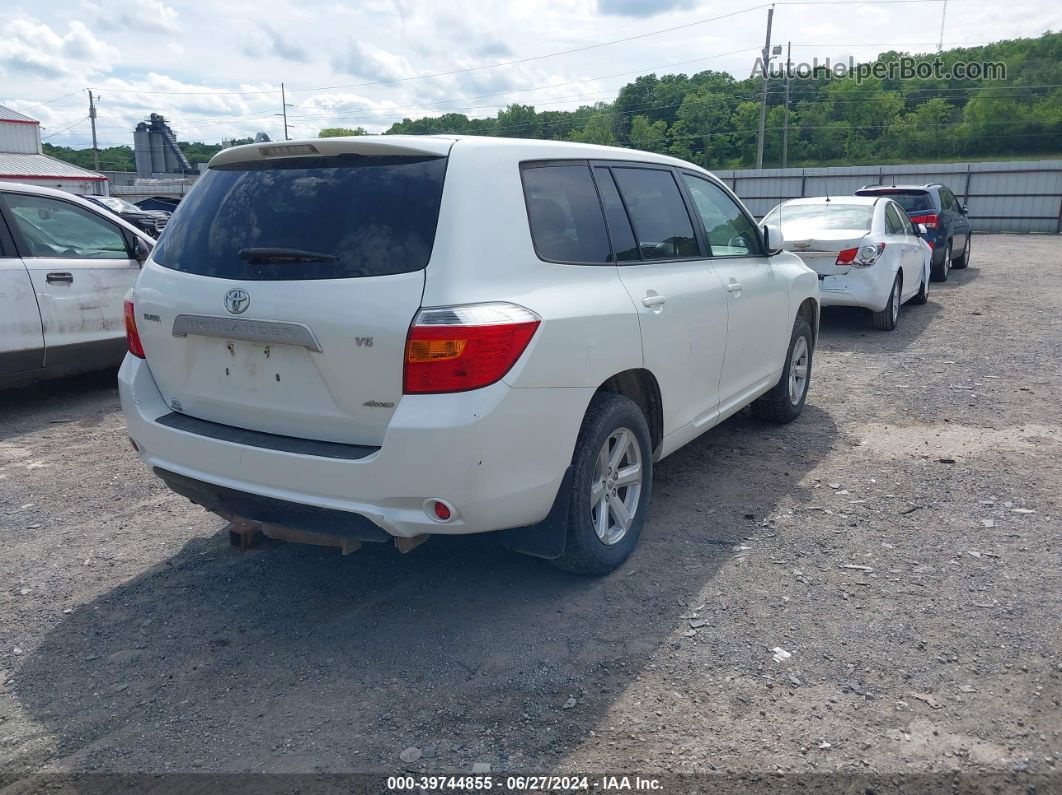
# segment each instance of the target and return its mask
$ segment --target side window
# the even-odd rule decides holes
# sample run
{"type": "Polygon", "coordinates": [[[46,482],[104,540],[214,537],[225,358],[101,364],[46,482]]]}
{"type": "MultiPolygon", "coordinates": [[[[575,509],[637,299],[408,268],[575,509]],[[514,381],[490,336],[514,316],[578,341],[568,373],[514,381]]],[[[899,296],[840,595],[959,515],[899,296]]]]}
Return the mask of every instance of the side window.
{"type": "Polygon", "coordinates": [[[641,258],[627,214],[614,180],[609,169],[605,167],[595,167],[594,172],[606,219],[618,261],[637,261],[641,258]]]}
{"type": "Polygon", "coordinates": [[[761,253],[758,232],[747,216],[730,196],[709,180],[683,173],[683,177],[705,228],[713,256],[737,256],[761,253]]]}
{"type": "Polygon", "coordinates": [[[942,207],[944,209],[952,210],[955,209],[956,202],[953,194],[946,188],[940,188],[940,192],[942,207]]]}
{"type": "Polygon", "coordinates": [[[915,236],[916,232],[912,223],[906,211],[898,210],[898,215],[901,221],[904,233],[911,236],[915,236]]]}
{"type": "Polygon", "coordinates": [[[888,202],[885,207],[886,230],[890,234],[904,234],[904,228],[894,203],[888,202]]]}
{"type": "Polygon", "coordinates": [[[699,250],[692,223],[671,171],[648,168],[614,167],[612,171],[629,213],[642,258],[649,260],[700,257],[699,250]]]}
{"type": "Polygon", "coordinates": [[[126,240],[120,228],[92,212],[71,203],[47,197],[10,193],[5,196],[12,219],[28,246],[32,257],[109,259],[125,260],[130,258],[126,240]]]}
{"type": "Polygon", "coordinates": [[[573,164],[558,166],[525,167],[523,171],[523,183],[533,242],[538,256],[545,260],[572,263],[608,263],[612,261],[612,252],[600,203],[588,165],[573,164]]]}

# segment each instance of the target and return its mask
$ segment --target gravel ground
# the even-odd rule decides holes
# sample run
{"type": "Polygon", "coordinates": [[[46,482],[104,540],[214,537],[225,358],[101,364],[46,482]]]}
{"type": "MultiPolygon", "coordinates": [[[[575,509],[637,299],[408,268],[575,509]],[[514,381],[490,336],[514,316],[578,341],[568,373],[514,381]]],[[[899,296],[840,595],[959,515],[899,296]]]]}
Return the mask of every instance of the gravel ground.
{"type": "Polygon", "coordinates": [[[0,783],[35,771],[467,772],[485,762],[496,772],[706,772],[1047,773],[1062,769],[1062,586],[1059,519],[1062,515],[1062,240],[1053,237],[981,236],[975,240],[973,266],[932,289],[928,306],[904,308],[897,333],[874,332],[858,311],[825,311],[809,404],[800,420],[780,429],[741,414],[657,466],[652,511],[638,550],[623,568],[604,579],[581,579],[499,549],[490,538],[436,539],[405,556],[380,545],[343,558],[336,550],[271,543],[243,553],[230,548],[222,521],[169,492],[136,459],[125,438],[112,372],[0,394],[0,783]],[[422,752],[414,763],[399,758],[410,746],[422,752]]]}

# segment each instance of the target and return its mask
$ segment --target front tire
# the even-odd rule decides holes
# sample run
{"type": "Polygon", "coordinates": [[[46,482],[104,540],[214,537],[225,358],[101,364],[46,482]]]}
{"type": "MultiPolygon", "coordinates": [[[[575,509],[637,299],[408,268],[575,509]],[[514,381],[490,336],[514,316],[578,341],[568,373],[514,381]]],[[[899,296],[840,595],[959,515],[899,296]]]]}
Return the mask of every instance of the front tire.
{"type": "Polygon", "coordinates": [[[900,307],[902,282],[898,273],[893,284],[888,302],[882,311],[871,313],[873,327],[878,330],[891,331],[897,327],[900,307]]]}
{"type": "Polygon", "coordinates": [[[752,403],[753,413],[759,418],[782,424],[795,420],[801,413],[805,404],[811,376],[814,345],[814,336],[807,320],[801,313],[797,315],[787,353],[786,364],[779,382],[768,392],[752,403]]]}
{"type": "Polygon", "coordinates": [[[577,440],[573,461],[572,483],[569,498],[565,553],[552,562],[557,567],[580,574],[604,575],[615,569],[630,555],[636,545],[646,518],[652,483],[652,444],[646,417],[636,403],[625,396],[613,393],[598,393],[590,403],[577,440]]]}

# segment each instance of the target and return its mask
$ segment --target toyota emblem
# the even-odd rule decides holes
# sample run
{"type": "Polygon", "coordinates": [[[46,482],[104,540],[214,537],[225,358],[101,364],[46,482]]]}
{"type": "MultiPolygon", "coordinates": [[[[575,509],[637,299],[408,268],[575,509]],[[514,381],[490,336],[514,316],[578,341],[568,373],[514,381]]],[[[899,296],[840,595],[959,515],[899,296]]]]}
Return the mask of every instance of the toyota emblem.
{"type": "Polygon", "coordinates": [[[224,300],[225,308],[232,314],[242,314],[249,307],[250,297],[247,291],[241,288],[235,288],[227,292],[224,300]]]}

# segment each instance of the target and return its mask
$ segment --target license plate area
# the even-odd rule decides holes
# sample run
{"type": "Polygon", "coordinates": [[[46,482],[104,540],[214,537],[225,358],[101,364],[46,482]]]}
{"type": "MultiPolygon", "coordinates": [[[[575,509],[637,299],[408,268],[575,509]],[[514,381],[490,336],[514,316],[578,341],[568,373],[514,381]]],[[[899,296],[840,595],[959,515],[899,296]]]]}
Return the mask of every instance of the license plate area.
{"type": "Polygon", "coordinates": [[[199,383],[220,398],[225,395],[233,398],[242,393],[276,397],[298,391],[297,385],[301,383],[306,390],[319,381],[319,376],[310,359],[310,354],[303,348],[282,344],[268,344],[236,340],[202,338],[197,340],[192,369],[192,384],[199,383]]]}

